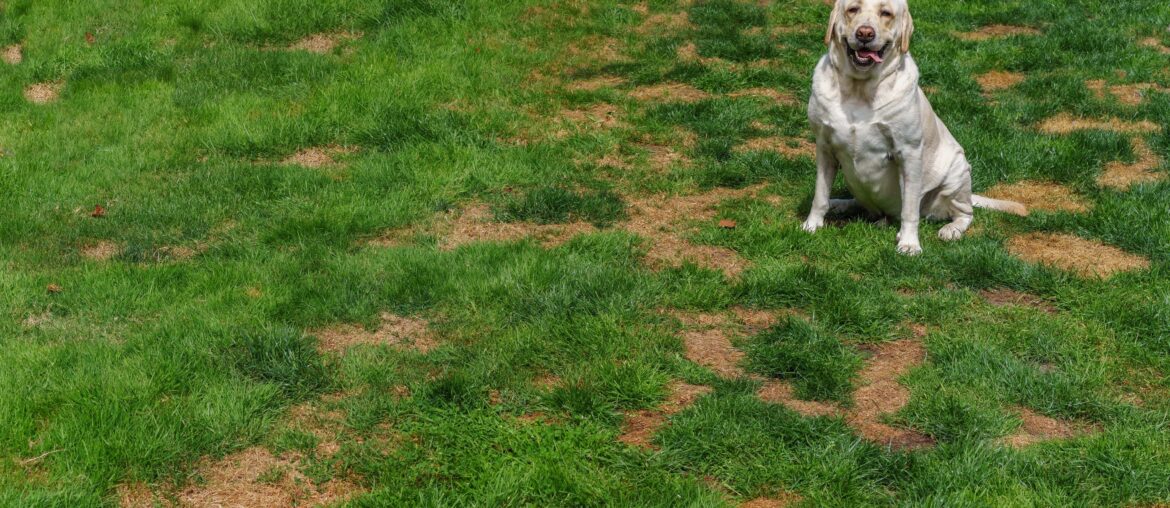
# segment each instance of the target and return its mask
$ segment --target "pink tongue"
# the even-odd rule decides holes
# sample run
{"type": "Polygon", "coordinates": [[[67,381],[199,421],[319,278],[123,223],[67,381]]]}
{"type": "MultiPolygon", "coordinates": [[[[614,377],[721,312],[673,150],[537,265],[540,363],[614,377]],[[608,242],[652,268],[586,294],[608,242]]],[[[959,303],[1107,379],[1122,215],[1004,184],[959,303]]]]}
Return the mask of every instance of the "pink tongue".
{"type": "Polygon", "coordinates": [[[871,51],[867,51],[863,50],[857,52],[859,56],[865,58],[870,59],[878,63],[883,63],[883,59],[877,52],[871,51]]]}

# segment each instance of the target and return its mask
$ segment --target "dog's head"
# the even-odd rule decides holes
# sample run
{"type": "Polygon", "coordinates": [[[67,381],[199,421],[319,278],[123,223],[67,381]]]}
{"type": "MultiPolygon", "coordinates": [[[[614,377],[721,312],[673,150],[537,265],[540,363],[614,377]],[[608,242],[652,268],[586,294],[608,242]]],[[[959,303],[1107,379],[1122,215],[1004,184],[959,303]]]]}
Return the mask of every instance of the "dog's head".
{"type": "Polygon", "coordinates": [[[835,46],[843,50],[850,66],[859,73],[866,74],[880,67],[895,55],[908,53],[914,27],[906,0],[835,0],[835,5],[831,15],[825,41],[831,48],[835,46]]]}

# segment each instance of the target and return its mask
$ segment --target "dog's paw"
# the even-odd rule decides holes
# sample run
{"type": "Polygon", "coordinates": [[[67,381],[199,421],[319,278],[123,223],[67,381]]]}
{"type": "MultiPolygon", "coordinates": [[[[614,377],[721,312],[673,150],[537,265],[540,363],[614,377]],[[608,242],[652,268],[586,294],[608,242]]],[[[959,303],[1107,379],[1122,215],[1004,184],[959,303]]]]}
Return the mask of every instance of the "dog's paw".
{"type": "Polygon", "coordinates": [[[941,228],[938,235],[941,240],[946,241],[956,241],[962,238],[964,231],[959,227],[952,224],[948,224],[941,228]]]}
{"type": "Polygon", "coordinates": [[[824,224],[824,219],[815,219],[811,217],[803,223],[802,228],[805,232],[814,233],[821,228],[824,224]]]}
{"type": "Polygon", "coordinates": [[[916,242],[899,242],[897,246],[897,253],[908,256],[916,256],[921,254],[923,250],[920,244],[916,242]]]}

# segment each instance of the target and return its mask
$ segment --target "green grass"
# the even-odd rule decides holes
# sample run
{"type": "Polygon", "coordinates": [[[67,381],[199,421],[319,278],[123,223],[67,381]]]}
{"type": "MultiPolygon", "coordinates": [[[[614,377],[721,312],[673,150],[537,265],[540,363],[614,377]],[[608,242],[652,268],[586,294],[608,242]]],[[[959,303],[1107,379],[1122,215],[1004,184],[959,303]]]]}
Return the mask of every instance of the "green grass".
{"type": "MultiPolygon", "coordinates": [[[[858,220],[841,222],[812,237],[799,230],[813,189],[813,161],[733,149],[751,137],[807,137],[804,102],[828,13],[822,3],[701,0],[686,8],[693,26],[663,33],[638,30],[645,18],[631,2],[519,0],[231,0],[84,2],[9,0],[0,7],[0,47],[21,43],[25,60],[0,75],[0,506],[115,506],[120,483],[184,483],[200,462],[256,445],[311,455],[318,438],[287,426],[288,408],[327,395],[345,416],[340,452],[331,459],[313,456],[305,461],[309,479],[350,478],[365,490],[351,505],[717,506],[793,491],[811,505],[1122,506],[1170,502],[1170,213],[1167,180],[1120,192],[1094,184],[1106,162],[1134,160],[1128,136],[1105,132],[1044,136],[1032,126],[1057,113],[1152,121],[1164,127],[1147,141],[1163,159],[1170,157],[1170,93],[1152,93],[1140,108],[1096,97],[1083,82],[1170,84],[1166,56],[1137,42],[1151,36],[1170,46],[1170,5],[1151,0],[1053,2],[916,0],[914,51],[935,108],[968,151],[978,192],[998,183],[1040,178],[1067,185],[1095,203],[1088,214],[1038,213],[1024,219],[979,211],[976,232],[956,245],[932,240],[938,224],[925,225],[926,254],[913,260],[893,254],[894,228],[858,220]],[[931,435],[937,448],[896,452],[863,441],[839,418],[807,418],[754,397],[752,381],[720,380],[685,359],[682,341],[656,310],[666,306],[716,313],[737,306],[804,314],[743,341],[751,370],[796,381],[799,396],[849,402],[864,345],[900,338],[906,322],[929,325],[928,360],[904,378],[912,402],[890,420],[931,435]],[[649,240],[620,230],[633,200],[652,193],[690,193],[759,183],[780,200],[736,199],[719,206],[718,217],[739,223],[732,231],[701,220],[689,241],[732,248],[752,264],[739,280],[693,265],[651,271],[642,261],[649,240]],[[533,241],[488,242],[442,251],[425,238],[393,249],[365,245],[386,232],[420,226],[475,201],[488,203],[498,220],[555,224],[584,220],[603,229],[548,250],[533,241]],[[1147,257],[1152,267],[1100,282],[1025,263],[1006,253],[1005,239],[1028,231],[1066,231],[1147,257]],[[375,326],[382,312],[430,319],[442,345],[429,353],[361,345],[344,355],[320,354],[313,331],[344,322],[375,326]],[[671,418],[650,452],[617,442],[624,411],[657,407],[675,379],[710,383],[715,391],[671,418]],[[1098,434],[1014,451],[995,442],[1017,428],[1016,406],[1100,427],[1098,434]],[[596,164],[607,153],[638,154],[646,140],[675,140],[681,129],[695,134],[694,145],[674,145],[693,162],[659,171],[640,163],[621,171],[596,164]],[[640,104],[625,93],[635,86],[683,82],[712,95],[690,104],[640,104]],[[565,129],[559,111],[613,104],[622,122],[612,129],[565,129]],[[301,148],[330,145],[358,147],[328,171],[278,163],[301,148]],[[977,292],[995,286],[1031,293],[1050,301],[1059,312],[989,306],[977,292]],[[1038,27],[1043,35],[966,43],[950,35],[996,22],[1038,27]],[[324,56],[281,48],[318,31],[360,34],[324,56]],[[987,101],[973,78],[991,69],[1024,72],[1027,80],[987,101]],[[792,106],[725,95],[752,86],[775,88],[799,98],[792,106]],[[21,93],[40,81],[64,83],[60,101],[34,106],[21,93]],[[621,77],[626,83],[592,92],[566,90],[565,83],[601,75],[621,77]],[[119,246],[113,260],[87,260],[80,250],[102,240],[119,246]],[[724,63],[681,62],[676,48],[688,42],[724,63]],[[605,40],[623,49],[625,60],[589,56],[605,40]],[[548,424],[527,424],[514,417],[536,411],[549,416],[548,424]],[[532,381],[551,374],[561,382],[545,389],[532,381]]],[[[674,1],[653,0],[650,15],[680,12],[674,1]]]]}

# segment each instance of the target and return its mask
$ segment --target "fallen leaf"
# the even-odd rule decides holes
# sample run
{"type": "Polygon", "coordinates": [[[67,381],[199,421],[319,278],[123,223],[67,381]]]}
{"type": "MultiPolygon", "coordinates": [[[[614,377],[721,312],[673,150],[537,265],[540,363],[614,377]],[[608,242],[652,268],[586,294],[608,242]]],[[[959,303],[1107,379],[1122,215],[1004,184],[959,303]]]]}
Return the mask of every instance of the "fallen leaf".
{"type": "Polygon", "coordinates": [[[99,204],[95,206],[94,210],[91,214],[91,217],[96,218],[101,218],[105,217],[106,213],[106,209],[99,204]]]}
{"type": "Polygon", "coordinates": [[[96,38],[94,34],[92,33],[86,33],[85,38],[85,40],[87,44],[92,45],[96,42],[96,38]]]}
{"type": "Polygon", "coordinates": [[[62,292],[63,288],[59,285],[54,283],[50,283],[46,288],[48,292],[52,294],[56,294],[62,292]]]}

